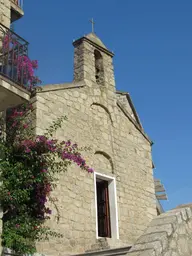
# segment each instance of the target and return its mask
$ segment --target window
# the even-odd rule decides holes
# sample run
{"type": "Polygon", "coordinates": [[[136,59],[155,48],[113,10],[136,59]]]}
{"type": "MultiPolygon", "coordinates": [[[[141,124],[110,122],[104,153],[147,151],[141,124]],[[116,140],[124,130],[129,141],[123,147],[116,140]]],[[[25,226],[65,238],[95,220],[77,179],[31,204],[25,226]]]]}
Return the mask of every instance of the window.
{"type": "Polygon", "coordinates": [[[95,78],[97,83],[100,84],[104,84],[104,75],[103,60],[101,53],[97,50],[94,51],[95,63],[95,78]]]}
{"type": "Polygon", "coordinates": [[[96,180],[97,196],[97,210],[98,228],[98,236],[101,237],[111,237],[111,232],[110,215],[109,200],[108,181],[100,180],[102,179],[98,179],[96,180]]]}
{"type": "Polygon", "coordinates": [[[96,220],[96,236],[97,238],[102,237],[114,238],[119,239],[118,222],[117,202],[116,197],[116,183],[115,178],[107,176],[107,175],[100,174],[95,172],[94,174],[95,186],[95,198],[96,220]]]}

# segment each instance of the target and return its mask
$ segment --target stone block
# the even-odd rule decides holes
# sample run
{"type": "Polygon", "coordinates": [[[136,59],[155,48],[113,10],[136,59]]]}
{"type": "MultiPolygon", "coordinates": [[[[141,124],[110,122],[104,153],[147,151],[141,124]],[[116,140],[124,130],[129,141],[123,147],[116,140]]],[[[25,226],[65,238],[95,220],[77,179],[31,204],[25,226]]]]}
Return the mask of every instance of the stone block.
{"type": "Polygon", "coordinates": [[[173,232],[173,229],[172,224],[167,224],[163,225],[155,226],[150,226],[148,229],[147,227],[146,234],[149,234],[159,232],[163,232],[165,231],[169,237],[173,232]]]}

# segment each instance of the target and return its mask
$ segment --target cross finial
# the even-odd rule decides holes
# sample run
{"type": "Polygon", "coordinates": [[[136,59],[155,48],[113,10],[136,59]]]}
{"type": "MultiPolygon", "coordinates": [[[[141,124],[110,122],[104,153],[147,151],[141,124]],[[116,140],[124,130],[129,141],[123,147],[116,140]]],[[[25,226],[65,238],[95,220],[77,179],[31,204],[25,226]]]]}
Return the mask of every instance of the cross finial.
{"type": "Polygon", "coordinates": [[[95,23],[93,19],[93,17],[90,21],[92,24],[92,33],[94,33],[94,27],[95,23]]]}

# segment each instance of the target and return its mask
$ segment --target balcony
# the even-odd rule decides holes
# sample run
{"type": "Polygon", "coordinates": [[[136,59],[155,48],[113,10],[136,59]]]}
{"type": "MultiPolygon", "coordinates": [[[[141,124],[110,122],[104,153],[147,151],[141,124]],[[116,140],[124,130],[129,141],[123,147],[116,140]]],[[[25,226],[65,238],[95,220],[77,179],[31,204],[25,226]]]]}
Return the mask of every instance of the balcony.
{"type": "Polygon", "coordinates": [[[26,66],[22,64],[24,63],[23,59],[28,57],[28,42],[4,26],[4,25],[0,24],[0,112],[10,107],[12,107],[22,103],[30,101],[30,92],[26,87],[27,79],[26,74],[29,72],[26,72],[26,66]]]}
{"type": "Polygon", "coordinates": [[[24,15],[23,8],[23,1],[25,0],[12,0],[10,1],[11,3],[11,22],[13,22],[19,19],[24,15]]]}

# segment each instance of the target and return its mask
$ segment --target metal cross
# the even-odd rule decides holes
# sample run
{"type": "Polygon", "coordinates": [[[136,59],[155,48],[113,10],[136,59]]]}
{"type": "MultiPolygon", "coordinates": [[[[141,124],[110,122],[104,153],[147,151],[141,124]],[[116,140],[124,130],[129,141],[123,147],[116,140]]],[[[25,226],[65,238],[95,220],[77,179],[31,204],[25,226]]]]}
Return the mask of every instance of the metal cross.
{"type": "Polygon", "coordinates": [[[93,17],[90,21],[92,24],[92,33],[94,33],[94,27],[95,23],[93,19],[93,17]]]}

